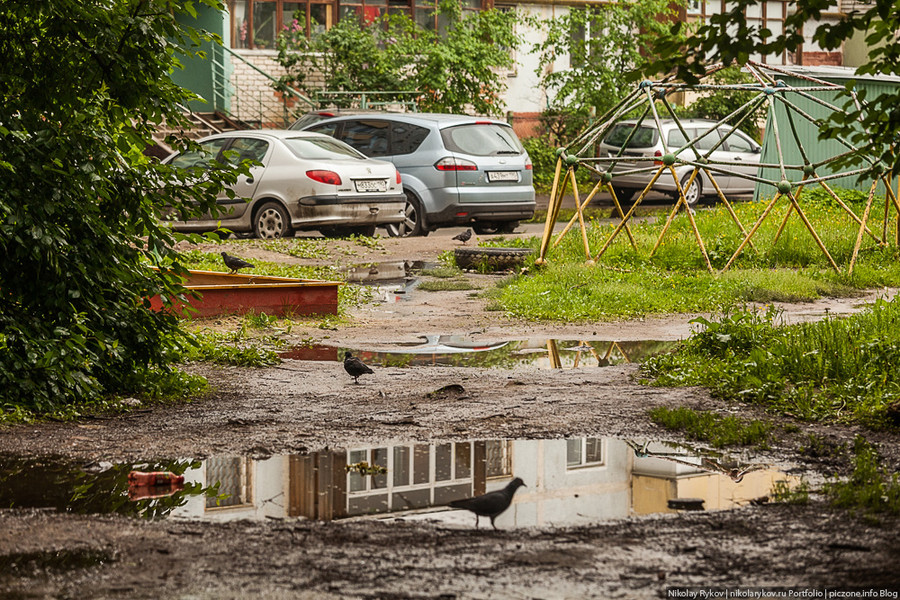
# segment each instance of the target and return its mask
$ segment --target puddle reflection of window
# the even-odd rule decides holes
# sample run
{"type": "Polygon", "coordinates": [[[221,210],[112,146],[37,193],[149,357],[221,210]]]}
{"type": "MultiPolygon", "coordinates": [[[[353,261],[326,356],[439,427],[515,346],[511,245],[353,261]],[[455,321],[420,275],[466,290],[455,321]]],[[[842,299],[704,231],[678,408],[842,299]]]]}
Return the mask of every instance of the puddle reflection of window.
{"type": "Polygon", "coordinates": [[[217,457],[206,460],[206,479],[207,485],[219,484],[218,494],[227,496],[223,498],[207,497],[206,502],[206,508],[223,508],[239,506],[250,503],[250,465],[248,459],[241,457],[217,457]]]}
{"type": "Polygon", "coordinates": [[[599,438],[576,438],[567,440],[567,469],[571,469],[583,467],[598,466],[603,465],[602,446],[602,440],[599,438]]]}
{"type": "Polygon", "coordinates": [[[486,478],[499,478],[506,477],[512,474],[511,461],[510,442],[501,440],[487,440],[485,444],[486,478]]]}

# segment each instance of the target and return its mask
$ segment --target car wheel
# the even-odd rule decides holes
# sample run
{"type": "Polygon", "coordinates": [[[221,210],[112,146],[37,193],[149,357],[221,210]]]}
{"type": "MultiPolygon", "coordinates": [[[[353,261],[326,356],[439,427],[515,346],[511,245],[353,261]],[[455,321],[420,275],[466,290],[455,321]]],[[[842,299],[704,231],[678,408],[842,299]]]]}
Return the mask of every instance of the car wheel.
{"type": "Polygon", "coordinates": [[[424,210],[420,202],[411,193],[406,193],[405,219],[401,223],[389,224],[385,226],[389,236],[394,237],[427,236],[430,231],[425,227],[424,218],[424,210]]]}
{"type": "Polygon", "coordinates": [[[619,201],[621,203],[629,202],[634,196],[637,190],[632,188],[622,188],[613,186],[613,189],[615,193],[616,197],[619,201]]]}
{"type": "Polygon", "coordinates": [[[320,228],[320,233],[326,237],[331,238],[345,238],[354,235],[368,237],[374,237],[376,228],[373,224],[367,226],[339,226],[320,228]]]}
{"type": "Polygon", "coordinates": [[[480,235],[489,235],[505,233],[513,233],[515,228],[519,226],[519,221],[502,221],[500,222],[477,222],[472,225],[474,232],[480,235]]]}
{"type": "Polygon", "coordinates": [[[688,181],[690,178],[690,173],[682,177],[681,185],[684,192],[685,199],[689,207],[693,207],[697,205],[702,195],[702,182],[699,174],[695,177],[693,182],[689,188],[686,188],[688,181]]]}
{"type": "Polygon", "coordinates": [[[279,204],[275,202],[267,202],[258,209],[254,217],[253,224],[253,232],[257,238],[269,239],[286,237],[291,233],[290,220],[286,210],[279,204]]]}

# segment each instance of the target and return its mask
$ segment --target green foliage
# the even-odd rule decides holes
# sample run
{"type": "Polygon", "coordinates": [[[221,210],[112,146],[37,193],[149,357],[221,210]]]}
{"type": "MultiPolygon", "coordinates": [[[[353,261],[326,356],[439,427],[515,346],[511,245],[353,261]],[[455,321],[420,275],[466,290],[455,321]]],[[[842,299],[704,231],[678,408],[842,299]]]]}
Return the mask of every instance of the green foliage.
{"type": "Polygon", "coordinates": [[[368,24],[347,16],[325,32],[308,40],[301,30],[286,29],[278,38],[279,62],[288,72],[277,85],[298,89],[313,96],[321,89],[307,77],[311,71],[324,75],[324,89],[329,91],[380,92],[417,92],[413,95],[372,94],[371,99],[377,101],[405,100],[414,97],[421,111],[465,113],[470,108],[480,114],[503,114],[503,106],[500,96],[505,89],[505,80],[500,71],[514,66],[509,50],[518,46],[520,39],[514,28],[523,18],[513,11],[486,10],[463,15],[460,3],[453,1],[441,1],[435,9],[448,24],[441,33],[422,27],[403,14],[386,14],[368,24]]]}
{"type": "Polygon", "coordinates": [[[202,40],[200,33],[183,27],[176,19],[199,3],[220,6],[212,0],[174,4],[167,0],[123,0],[111,3],[98,0],[8,0],[0,4],[0,50],[5,58],[0,67],[0,140],[4,149],[0,169],[0,325],[3,335],[0,356],[0,399],[6,404],[49,413],[75,403],[94,402],[110,393],[129,393],[165,368],[171,347],[178,342],[178,321],[166,312],[150,312],[146,299],[160,293],[166,299],[181,292],[177,263],[171,268],[175,236],[157,220],[165,206],[184,216],[214,210],[216,192],[237,176],[234,168],[213,168],[200,180],[187,178],[196,174],[157,163],[143,154],[157,125],[164,120],[175,127],[186,122],[177,105],[195,97],[174,85],[168,75],[202,40]]]}
{"type": "Polygon", "coordinates": [[[821,321],[776,327],[774,310],[761,317],[751,311],[738,311],[725,315],[716,321],[697,321],[706,328],[685,341],[677,353],[652,358],[643,365],[644,373],[655,379],[655,385],[704,385],[722,398],[758,403],[801,420],[855,422],[876,428],[894,425],[889,407],[900,399],[900,377],[896,369],[900,355],[900,302],[881,300],[862,313],[840,319],[830,318],[821,321]]]}
{"type": "Polygon", "coordinates": [[[836,506],[857,510],[870,517],[880,513],[896,515],[900,513],[900,481],[897,473],[890,473],[881,465],[877,451],[864,437],[856,436],[854,443],[853,471],[848,480],[835,480],[825,484],[824,489],[831,502],[836,506]]]}
{"type": "Polygon", "coordinates": [[[645,61],[645,53],[649,51],[654,39],[667,30],[666,17],[675,17],[677,8],[684,3],[672,3],[662,0],[637,0],[626,4],[612,3],[597,7],[574,8],[563,14],[542,22],[546,37],[534,48],[540,58],[535,72],[540,79],[542,87],[555,93],[552,108],[584,116],[584,110],[592,110],[595,116],[601,116],[627,95],[632,85],[627,75],[645,61]],[[547,68],[565,56],[569,57],[570,68],[547,68]]]}
{"type": "MultiPolygon", "coordinates": [[[[721,62],[726,66],[747,64],[753,54],[774,55],[796,51],[806,44],[804,29],[809,33],[809,22],[819,23],[812,33],[813,42],[823,50],[839,50],[845,42],[855,36],[865,35],[865,43],[868,50],[867,61],[856,70],[859,75],[900,75],[900,42],[895,35],[900,28],[900,13],[893,2],[882,1],[866,5],[842,16],[840,20],[821,20],[821,15],[828,12],[841,13],[839,0],[824,0],[820,2],[798,3],[785,20],[783,31],[775,34],[758,21],[748,23],[746,14],[758,5],[757,0],[739,0],[730,4],[727,11],[713,15],[695,31],[685,34],[686,24],[678,21],[655,40],[650,55],[657,58],[644,64],[642,71],[649,78],[661,73],[673,73],[679,78],[689,82],[697,81],[709,66],[721,62]]],[[[862,103],[858,105],[845,96],[843,110],[832,113],[820,130],[820,139],[834,139],[839,134],[862,152],[846,158],[862,165],[868,160],[859,157],[873,157],[892,167],[894,174],[900,173],[900,155],[894,151],[900,124],[900,111],[896,110],[896,92],[889,90],[872,97],[861,96],[862,103]]],[[[855,82],[849,82],[848,91],[855,88],[855,82]]]]}
{"type": "Polygon", "coordinates": [[[723,416],[707,411],[697,411],[683,407],[672,409],[665,407],[655,407],[648,412],[651,420],[669,430],[682,431],[688,438],[709,443],[716,448],[738,445],[744,446],[751,445],[764,446],[769,439],[772,426],[762,421],[754,420],[748,422],[733,416],[723,416]]]}

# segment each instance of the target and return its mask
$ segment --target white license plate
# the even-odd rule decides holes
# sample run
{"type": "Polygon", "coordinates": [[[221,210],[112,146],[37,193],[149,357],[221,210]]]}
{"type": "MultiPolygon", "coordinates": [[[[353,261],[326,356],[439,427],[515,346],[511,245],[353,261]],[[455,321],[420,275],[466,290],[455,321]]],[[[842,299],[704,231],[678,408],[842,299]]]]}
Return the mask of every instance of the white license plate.
{"type": "Polygon", "coordinates": [[[518,172],[514,171],[489,171],[487,174],[489,182],[506,181],[518,181],[519,177],[518,172]]]}
{"type": "Polygon", "coordinates": [[[387,180],[355,180],[356,191],[361,193],[368,192],[385,192],[387,189],[387,180]]]}

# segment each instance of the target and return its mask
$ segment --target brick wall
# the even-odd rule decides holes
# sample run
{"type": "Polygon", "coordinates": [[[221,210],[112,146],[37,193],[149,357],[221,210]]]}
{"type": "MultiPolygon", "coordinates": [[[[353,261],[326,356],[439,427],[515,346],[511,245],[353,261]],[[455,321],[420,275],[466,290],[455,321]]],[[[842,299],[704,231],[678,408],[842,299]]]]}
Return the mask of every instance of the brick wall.
{"type": "MultiPolygon", "coordinates": [[[[231,114],[241,120],[261,127],[272,128],[282,128],[287,126],[299,116],[311,109],[308,105],[291,97],[283,99],[281,94],[272,87],[272,80],[238,58],[232,56],[232,68],[231,83],[234,91],[231,101],[231,114]]],[[[276,60],[277,52],[272,50],[239,51],[242,58],[273,78],[277,79],[287,73],[276,60]]],[[[311,77],[312,81],[324,82],[324,78],[320,75],[311,77]]]]}

